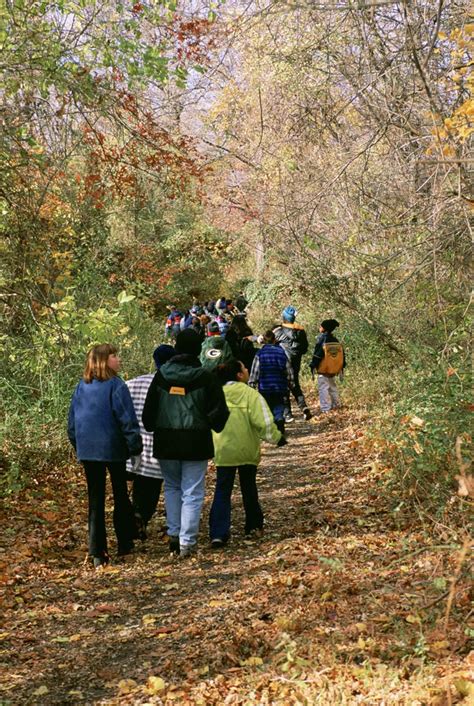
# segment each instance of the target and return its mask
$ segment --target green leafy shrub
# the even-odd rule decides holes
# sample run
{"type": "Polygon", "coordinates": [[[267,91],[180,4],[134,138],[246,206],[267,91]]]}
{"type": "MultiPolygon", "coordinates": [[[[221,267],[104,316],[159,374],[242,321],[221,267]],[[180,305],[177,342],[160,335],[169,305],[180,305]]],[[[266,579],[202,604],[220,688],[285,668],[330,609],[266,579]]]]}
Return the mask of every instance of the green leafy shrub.
{"type": "Polygon", "coordinates": [[[26,483],[39,478],[45,469],[71,462],[73,456],[66,434],[66,419],[72,393],[81,376],[87,350],[95,343],[112,342],[120,348],[124,378],[150,372],[153,368],[152,351],[159,344],[162,333],[158,324],[144,314],[134,297],[122,291],[116,299],[105,302],[96,308],[77,307],[73,292],[69,291],[67,295],[55,305],[28,338],[4,338],[5,360],[2,376],[3,400],[1,442],[2,461],[5,468],[2,486],[3,492],[14,492],[26,483]]]}

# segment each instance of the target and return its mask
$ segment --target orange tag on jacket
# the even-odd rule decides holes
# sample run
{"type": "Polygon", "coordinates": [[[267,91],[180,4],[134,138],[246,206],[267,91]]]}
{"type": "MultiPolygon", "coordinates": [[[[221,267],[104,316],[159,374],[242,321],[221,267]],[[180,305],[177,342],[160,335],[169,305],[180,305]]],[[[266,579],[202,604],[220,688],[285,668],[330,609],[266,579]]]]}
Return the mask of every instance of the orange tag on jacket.
{"type": "Polygon", "coordinates": [[[169,390],[169,394],[176,395],[180,395],[184,396],[186,393],[186,391],[184,387],[172,386],[169,390]]]}

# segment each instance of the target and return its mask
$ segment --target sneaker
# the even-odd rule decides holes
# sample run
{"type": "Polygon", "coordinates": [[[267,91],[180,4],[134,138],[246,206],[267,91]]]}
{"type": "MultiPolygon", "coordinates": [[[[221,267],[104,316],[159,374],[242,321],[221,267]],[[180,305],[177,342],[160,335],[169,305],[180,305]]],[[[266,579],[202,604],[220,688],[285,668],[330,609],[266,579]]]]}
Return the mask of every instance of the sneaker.
{"type": "Polygon", "coordinates": [[[175,536],[169,536],[169,551],[171,554],[175,554],[179,555],[180,553],[180,548],[179,537],[175,536]]]}
{"type": "Polygon", "coordinates": [[[180,545],[180,553],[179,551],[180,558],[187,558],[195,556],[197,551],[197,545],[180,545]]]}
{"type": "Polygon", "coordinates": [[[284,418],[285,423],[290,423],[295,421],[294,416],[293,418],[292,414],[286,414],[284,418]]]}
{"type": "Polygon", "coordinates": [[[93,565],[96,570],[105,566],[109,563],[109,556],[106,554],[104,554],[100,556],[94,556],[93,559],[93,565]]]}
{"type": "Polygon", "coordinates": [[[226,543],[227,542],[223,539],[219,538],[216,538],[211,540],[211,548],[214,549],[220,549],[225,547],[226,543]]]}
{"type": "Polygon", "coordinates": [[[313,415],[309,409],[310,408],[304,408],[303,411],[303,415],[305,420],[307,421],[311,419],[313,415]]]}

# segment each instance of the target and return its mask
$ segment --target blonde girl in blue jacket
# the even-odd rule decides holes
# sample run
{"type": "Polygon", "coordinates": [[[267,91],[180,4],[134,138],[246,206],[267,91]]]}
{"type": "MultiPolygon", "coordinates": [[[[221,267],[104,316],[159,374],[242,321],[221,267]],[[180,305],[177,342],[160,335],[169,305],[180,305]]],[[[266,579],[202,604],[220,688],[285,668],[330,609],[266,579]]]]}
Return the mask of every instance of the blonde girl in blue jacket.
{"type": "Polygon", "coordinates": [[[134,514],[127,490],[126,475],[126,460],[133,456],[137,464],[142,450],[142,440],[131,396],[126,384],[118,375],[121,363],[115,347],[109,344],[101,344],[93,347],[88,353],[83,378],[76,387],[70,406],[68,422],[68,436],[84,468],[87,481],[89,505],[89,553],[92,558],[96,569],[109,562],[105,522],[105,500],[106,470],[110,471],[114,501],[113,521],[118,543],[118,555],[125,555],[131,551],[136,533],[134,514]]]}
{"type": "Polygon", "coordinates": [[[260,446],[262,440],[281,446],[286,444],[285,438],[274,423],[272,413],[265,399],[254,389],[248,386],[249,372],[242,362],[234,360],[216,367],[216,373],[222,384],[227,405],[230,415],[223,430],[219,433],[212,432],[215,452],[214,460],[217,474],[215,492],[209,519],[211,546],[217,549],[225,546],[230,536],[231,522],[231,497],[236,473],[238,472],[245,514],[245,535],[263,531],[264,516],[259,501],[256,480],[257,466],[260,459],[260,446]]]}

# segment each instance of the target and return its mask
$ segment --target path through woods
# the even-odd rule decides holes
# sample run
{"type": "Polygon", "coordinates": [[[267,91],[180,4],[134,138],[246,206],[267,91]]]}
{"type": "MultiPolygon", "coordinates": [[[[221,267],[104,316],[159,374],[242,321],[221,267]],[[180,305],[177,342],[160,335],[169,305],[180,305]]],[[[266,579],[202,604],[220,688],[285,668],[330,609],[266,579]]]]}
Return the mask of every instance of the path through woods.
{"type": "Polygon", "coordinates": [[[460,560],[461,547],[440,524],[436,536],[415,517],[400,517],[391,511],[391,501],[376,484],[385,476],[363,438],[368,421],[345,411],[305,423],[299,417],[289,430],[290,445],[280,450],[266,446],[260,474],[261,501],[266,515],[266,531],[263,540],[245,541],[238,494],[234,498],[234,540],[224,552],[211,551],[207,544],[207,517],[214,484],[210,471],[199,558],[190,560],[171,559],[159,529],[161,520],[154,520],[149,539],[126,564],[116,564],[96,573],[84,564],[86,499],[80,468],[67,479],[60,474],[31,489],[11,505],[3,524],[5,622],[1,632],[2,704],[365,704],[467,704],[472,697],[467,640],[468,586],[460,560]],[[451,598],[452,605],[445,631],[446,606],[451,598]],[[458,578],[450,593],[450,579],[458,578]]]}

